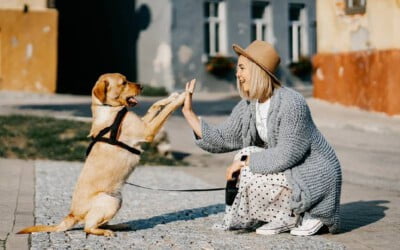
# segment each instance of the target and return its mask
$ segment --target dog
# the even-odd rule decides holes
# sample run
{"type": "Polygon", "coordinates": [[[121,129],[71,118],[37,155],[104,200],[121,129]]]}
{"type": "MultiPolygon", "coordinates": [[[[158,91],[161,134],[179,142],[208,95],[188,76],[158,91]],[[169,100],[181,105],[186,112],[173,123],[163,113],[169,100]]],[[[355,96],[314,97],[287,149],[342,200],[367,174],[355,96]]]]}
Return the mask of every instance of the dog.
{"type": "Polygon", "coordinates": [[[153,104],[142,118],[131,112],[126,113],[123,117],[119,117],[120,125],[112,130],[104,129],[113,126],[114,121],[118,119],[119,113],[124,109],[135,106],[138,102],[135,97],[141,93],[142,89],[141,85],[127,81],[126,77],[118,73],[108,73],[100,76],[92,91],[92,111],[93,119],[89,137],[101,139],[90,146],[88,154],[82,170],[76,184],[69,213],[60,224],[51,226],[43,225],[30,226],[17,233],[22,234],[37,232],[55,232],[66,231],[78,223],[84,223],[84,231],[88,234],[107,236],[114,236],[113,230],[101,228],[116,215],[122,204],[121,188],[140,160],[140,144],[144,142],[151,142],[168,118],[175,110],[183,105],[186,93],[173,93],[168,97],[153,104]],[[111,136],[115,139],[107,143],[111,136]]]}

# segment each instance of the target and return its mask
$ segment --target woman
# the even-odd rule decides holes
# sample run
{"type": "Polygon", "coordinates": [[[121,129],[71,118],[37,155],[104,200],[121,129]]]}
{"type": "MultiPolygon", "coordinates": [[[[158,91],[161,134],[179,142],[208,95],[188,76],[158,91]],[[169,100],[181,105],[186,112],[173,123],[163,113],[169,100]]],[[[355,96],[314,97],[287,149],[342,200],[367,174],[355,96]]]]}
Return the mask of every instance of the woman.
{"type": "Polygon", "coordinates": [[[240,171],[238,186],[239,190],[232,205],[227,207],[222,228],[227,230],[254,227],[262,223],[267,223],[256,229],[256,233],[267,235],[290,231],[294,235],[314,235],[325,224],[333,234],[339,230],[339,205],[341,189],[341,171],[339,162],[333,150],[314,124],[306,100],[298,93],[282,85],[273,73],[279,65],[280,57],[271,45],[262,41],[254,41],[245,49],[233,44],[233,49],[239,55],[236,75],[238,90],[243,100],[236,105],[228,119],[218,126],[213,126],[198,118],[192,109],[192,97],[195,81],[186,84],[187,95],[182,111],[187,121],[194,131],[196,144],[204,150],[215,153],[220,153],[240,150],[227,170],[226,178],[231,181],[235,172],[240,171]],[[244,161],[238,160],[248,158],[244,161]]]}

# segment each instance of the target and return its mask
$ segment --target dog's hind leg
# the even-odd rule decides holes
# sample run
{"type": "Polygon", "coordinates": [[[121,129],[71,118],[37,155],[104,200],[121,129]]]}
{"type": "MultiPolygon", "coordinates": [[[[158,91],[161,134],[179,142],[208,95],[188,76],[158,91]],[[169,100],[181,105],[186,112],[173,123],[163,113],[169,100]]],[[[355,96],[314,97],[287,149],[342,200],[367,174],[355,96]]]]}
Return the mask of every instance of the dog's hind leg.
{"type": "Polygon", "coordinates": [[[105,224],[114,217],[116,213],[117,213],[121,206],[122,201],[119,197],[115,197],[104,193],[101,193],[96,196],[93,201],[91,208],[87,214],[85,218],[85,224],[84,231],[89,234],[108,236],[114,236],[113,231],[99,228],[101,225],[105,224]]]}

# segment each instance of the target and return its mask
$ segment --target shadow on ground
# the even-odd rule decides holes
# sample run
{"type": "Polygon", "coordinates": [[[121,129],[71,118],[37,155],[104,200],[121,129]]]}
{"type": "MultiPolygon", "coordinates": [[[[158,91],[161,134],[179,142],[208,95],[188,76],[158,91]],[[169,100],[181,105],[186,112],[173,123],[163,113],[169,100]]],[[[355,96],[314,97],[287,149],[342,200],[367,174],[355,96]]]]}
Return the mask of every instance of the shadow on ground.
{"type": "MultiPolygon", "coordinates": [[[[209,206],[183,210],[175,212],[160,215],[145,219],[141,219],[110,225],[101,226],[101,228],[110,229],[115,232],[122,231],[135,231],[149,229],[161,224],[165,224],[178,221],[187,221],[210,216],[211,215],[220,213],[225,211],[225,204],[215,204],[209,206]]],[[[70,231],[80,231],[84,229],[83,227],[76,227],[69,230],[70,231]]]]}
{"type": "MultiPolygon", "coordinates": [[[[372,201],[359,201],[347,203],[341,205],[341,222],[342,224],[341,233],[345,233],[376,222],[385,217],[385,211],[389,208],[382,205],[390,202],[386,200],[374,200],[372,201]]],[[[135,220],[123,223],[122,224],[129,225],[129,230],[143,230],[155,227],[160,224],[165,224],[177,221],[186,221],[193,220],[198,218],[207,217],[211,215],[220,213],[225,211],[225,204],[215,204],[209,206],[184,210],[160,215],[145,219],[135,220]]],[[[120,229],[115,231],[121,231],[120,229]]]]}
{"type": "Polygon", "coordinates": [[[390,202],[386,200],[374,200],[372,201],[359,201],[347,203],[341,205],[341,233],[345,233],[376,222],[385,217],[385,211],[389,208],[382,205],[390,202]]]}
{"type": "Polygon", "coordinates": [[[142,230],[152,228],[160,224],[165,224],[177,221],[186,221],[193,220],[198,218],[207,217],[211,215],[220,213],[225,211],[225,204],[215,204],[209,206],[183,210],[175,212],[160,215],[145,219],[140,219],[122,223],[123,224],[128,224],[131,230],[142,230]]]}
{"type": "Polygon", "coordinates": [[[184,152],[178,151],[173,151],[171,152],[174,158],[175,159],[179,160],[183,160],[192,154],[184,152]]]}

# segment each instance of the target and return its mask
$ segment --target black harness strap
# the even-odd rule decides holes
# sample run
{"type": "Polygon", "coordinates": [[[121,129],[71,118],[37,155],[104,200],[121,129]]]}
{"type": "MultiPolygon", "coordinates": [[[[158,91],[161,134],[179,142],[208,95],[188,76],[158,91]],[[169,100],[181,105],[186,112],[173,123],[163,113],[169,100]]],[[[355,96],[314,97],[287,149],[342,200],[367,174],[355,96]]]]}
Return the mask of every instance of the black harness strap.
{"type": "Polygon", "coordinates": [[[120,147],[134,154],[140,155],[141,153],[140,151],[122,142],[118,141],[117,137],[121,124],[122,121],[127,112],[128,111],[126,107],[125,107],[119,111],[112,125],[103,129],[99,133],[96,137],[92,137],[92,141],[89,145],[86,152],[86,156],[88,156],[96,142],[103,142],[120,147]],[[108,133],[110,130],[110,138],[105,138],[104,135],[108,133]]]}

